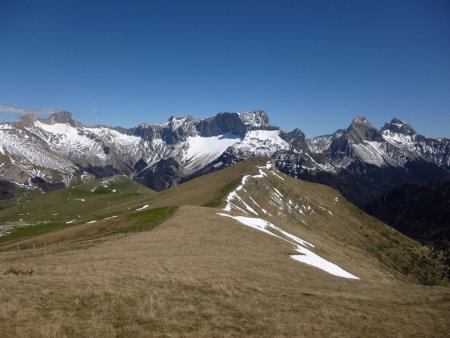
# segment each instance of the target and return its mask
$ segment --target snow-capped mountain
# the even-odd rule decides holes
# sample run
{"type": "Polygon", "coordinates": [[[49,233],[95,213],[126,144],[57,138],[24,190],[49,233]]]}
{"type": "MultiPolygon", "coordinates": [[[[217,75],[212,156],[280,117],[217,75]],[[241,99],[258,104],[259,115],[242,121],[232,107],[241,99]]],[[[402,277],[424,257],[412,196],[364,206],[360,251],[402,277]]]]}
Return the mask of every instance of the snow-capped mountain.
{"type": "Polygon", "coordinates": [[[74,183],[87,174],[102,177],[123,173],[156,190],[163,190],[193,177],[226,167],[244,159],[258,156],[273,157],[277,168],[290,175],[324,183],[337,187],[352,200],[362,201],[401,183],[434,180],[444,180],[450,176],[450,144],[448,139],[430,139],[416,133],[412,127],[397,118],[377,130],[363,116],[357,116],[346,130],[341,129],[332,134],[307,139],[299,128],[287,133],[270,124],[267,114],[263,111],[241,113],[221,113],[205,119],[196,119],[190,116],[182,117],[170,117],[166,122],[159,124],[143,124],[129,129],[100,126],[88,127],[75,120],[69,112],[55,113],[45,120],[28,115],[13,123],[0,122],[0,180],[14,182],[18,185],[35,185],[50,189],[74,183]]]}
{"type": "MultiPolygon", "coordinates": [[[[142,124],[135,128],[128,129],[100,126],[88,127],[73,119],[71,113],[63,112],[54,114],[47,119],[38,119],[32,116],[25,116],[15,123],[1,122],[0,127],[0,152],[1,160],[0,171],[1,179],[25,184],[38,177],[50,183],[63,182],[67,185],[76,181],[78,175],[84,172],[99,176],[108,176],[119,173],[128,175],[143,183],[159,190],[170,187],[178,181],[197,172],[218,158],[228,150],[238,159],[254,156],[271,156],[276,150],[287,149],[287,144],[280,136],[281,130],[270,125],[266,112],[260,111],[246,113],[220,113],[207,119],[195,119],[191,117],[172,117],[165,123],[154,125],[142,124]],[[159,176],[166,174],[171,165],[176,169],[165,184],[153,183],[155,174],[159,176]]],[[[216,163],[216,169],[225,165],[216,163]]]]}
{"type": "Polygon", "coordinates": [[[320,136],[307,140],[309,153],[300,154],[289,150],[279,151],[273,155],[278,169],[290,175],[330,185],[338,189],[348,198],[357,205],[362,206],[375,197],[404,183],[416,182],[443,181],[450,179],[450,141],[446,139],[433,139],[417,134],[413,128],[396,117],[380,130],[376,129],[362,116],[357,116],[346,130],[339,130],[331,135],[320,136]]]}

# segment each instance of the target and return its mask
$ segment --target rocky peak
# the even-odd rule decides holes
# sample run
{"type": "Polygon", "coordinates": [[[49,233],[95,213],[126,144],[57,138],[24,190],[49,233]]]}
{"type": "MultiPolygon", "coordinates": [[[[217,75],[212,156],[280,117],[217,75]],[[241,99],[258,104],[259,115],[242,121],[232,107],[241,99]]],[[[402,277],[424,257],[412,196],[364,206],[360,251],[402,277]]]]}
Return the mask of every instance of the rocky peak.
{"type": "Polygon", "coordinates": [[[290,132],[287,133],[283,132],[280,133],[280,137],[288,143],[289,143],[292,148],[298,150],[305,150],[308,148],[304,133],[303,133],[300,129],[296,128],[290,132]]]}
{"type": "Polygon", "coordinates": [[[351,125],[364,125],[371,126],[370,122],[363,116],[361,115],[357,115],[352,121],[351,125]]]}
{"type": "Polygon", "coordinates": [[[189,116],[185,116],[179,117],[171,116],[168,120],[166,124],[166,126],[170,127],[173,131],[179,128],[182,128],[187,129],[195,120],[193,117],[188,115],[189,116]]]}
{"type": "Polygon", "coordinates": [[[51,115],[46,119],[39,120],[47,124],[54,124],[56,123],[69,124],[74,127],[78,127],[82,126],[80,122],[76,121],[72,116],[72,113],[71,113],[67,111],[61,111],[51,115]]]}
{"type": "Polygon", "coordinates": [[[370,124],[370,122],[363,116],[359,115],[354,118],[352,122],[345,132],[344,135],[345,138],[352,143],[361,143],[366,140],[367,141],[382,141],[382,138],[380,132],[370,124]]]}
{"type": "Polygon", "coordinates": [[[266,112],[262,110],[256,110],[258,111],[236,113],[240,116],[239,117],[246,127],[250,129],[257,129],[262,128],[271,127],[270,122],[268,116],[266,112]]]}
{"type": "Polygon", "coordinates": [[[239,136],[244,137],[246,132],[247,128],[239,114],[240,113],[232,113],[224,112],[208,118],[199,120],[196,123],[196,128],[199,135],[206,137],[221,135],[229,133],[239,136]]]}
{"type": "Polygon", "coordinates": [[[19,121],[16,121],[20,124],[28,126],[32,124],[37,121],[37,118],[35,114],[28,114],[21,116],[19,121]]]}
{"type": "Polygon", "coordinates": [[[395,133],[401,133],[407,135],[414,135],[417,133],[416,132],[411,126],[400,119],[398,118],[393,118],[389,123],[385,123],[385,124],[381,130],[382,132],[386,130],[388,130],[395,133]]]}

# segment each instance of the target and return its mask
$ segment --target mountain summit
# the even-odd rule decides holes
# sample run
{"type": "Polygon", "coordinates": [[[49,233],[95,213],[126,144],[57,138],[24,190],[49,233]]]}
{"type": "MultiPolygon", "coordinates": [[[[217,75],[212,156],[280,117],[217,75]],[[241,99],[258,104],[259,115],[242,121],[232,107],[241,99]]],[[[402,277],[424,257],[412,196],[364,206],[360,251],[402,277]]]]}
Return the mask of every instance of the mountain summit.
{"type": "Polygon", "coordinates": [[[393,133],[400,133],[402,134],[411,136],[416,134],[416,131],[408,124],[407,124],[400,119],[399,118],[395,118],[390,121],[390,122],[385,124],[382,128],[381,130],[382,132],[386,130],[388,130],[393,133]]]}

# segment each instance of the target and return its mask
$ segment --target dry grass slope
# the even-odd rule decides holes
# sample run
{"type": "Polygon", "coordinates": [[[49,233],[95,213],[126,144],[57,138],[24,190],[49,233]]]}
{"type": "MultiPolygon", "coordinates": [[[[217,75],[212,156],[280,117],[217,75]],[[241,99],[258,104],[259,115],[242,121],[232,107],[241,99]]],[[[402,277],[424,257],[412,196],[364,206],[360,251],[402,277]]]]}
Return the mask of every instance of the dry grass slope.
{"type": "Polygon", "coordinates": [[[1,291],[0,296],[0,336],[27,336],[31,337],[82,336],[97,337],[112,336],[129,337],[168,336],[209,337],[213,336],[312,337],[416,337],[420,336],[441,337],[448,333],[448,325],[450,292],[445,287],[424,287],[392,279],[362,278],[361,282],[341,279],[291,260],[287,256],[293,250],[287,245],[281,245],[277,240],[216,215],[212,208],[181,207],[172,218],[151,232],[142,233],[85,250],[23,260],[5,261],[0,259],[0,265],[6,270],[10,268],[36,271],[30,276],[0,274],[1,291]]]}

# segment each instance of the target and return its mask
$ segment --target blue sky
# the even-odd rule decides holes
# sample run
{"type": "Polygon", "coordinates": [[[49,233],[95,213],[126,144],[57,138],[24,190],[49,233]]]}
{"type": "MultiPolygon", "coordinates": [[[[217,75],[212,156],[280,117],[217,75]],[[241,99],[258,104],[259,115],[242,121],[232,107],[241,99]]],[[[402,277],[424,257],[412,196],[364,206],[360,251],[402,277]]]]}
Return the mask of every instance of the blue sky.
{"type": "Polygon", "coordinates": [[[272,122],[287,130],[299,127],[309,136],[328,133],[348,125],[355,115],[362,114],[378,127],[393,117],[400,117],[427,136],[450,137],[450,2],[446,0],[304,1],[300,0],[152,1],[37,1],[1,0],[0,5],[0,112],[0,119],[16,119],[19,113],[31,111],[40,113],[57,109],[70,110],[82,123],[133,126],[142,122],[159,123],[174,115],[209,116],[221,111],[244,111],[263,109],[268,112],[272,122]]]}

